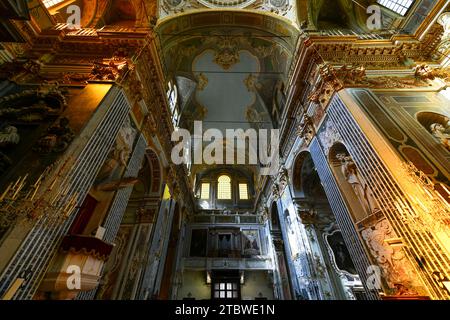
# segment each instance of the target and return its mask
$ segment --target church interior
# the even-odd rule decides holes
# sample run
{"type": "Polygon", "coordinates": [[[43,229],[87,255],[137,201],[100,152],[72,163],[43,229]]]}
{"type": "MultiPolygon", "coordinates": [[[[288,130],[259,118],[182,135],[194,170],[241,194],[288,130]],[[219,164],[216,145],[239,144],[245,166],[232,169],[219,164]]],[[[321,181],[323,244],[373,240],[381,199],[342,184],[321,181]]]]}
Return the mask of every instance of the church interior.
{"type": "Polygon", "coordinates": [[[450,300],[450,0],[1,0],[0,7],[0,300],[450,300]],[[217,139],[218,134],[240,131],[248,135],[248,145],[217,139]],[[191,133],[181,150],[183,162],[174,161],[180,134],[191,133]],[[193,158],[209,151],[214,161],[193,158]],[[261,145],[264,131],[275,144],[261,145]],[[272,161],[251,161],[253,156],[268,157],[272,161]],[[249,135],[259,133],[254,141],[249,135]]]}

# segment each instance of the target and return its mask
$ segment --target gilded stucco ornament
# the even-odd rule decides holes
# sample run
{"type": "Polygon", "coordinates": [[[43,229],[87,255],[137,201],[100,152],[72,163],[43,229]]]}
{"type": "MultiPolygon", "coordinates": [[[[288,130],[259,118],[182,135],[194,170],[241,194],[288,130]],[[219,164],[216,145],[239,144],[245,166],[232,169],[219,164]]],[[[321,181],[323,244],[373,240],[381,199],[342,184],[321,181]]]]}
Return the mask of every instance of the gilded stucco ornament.
{"type": "Polygon", "coordinates": [[[275,202],[276,201],[280,198],[280,189],[278,184],[276,183],[275,182],[272,186],[272,198],[275,202]]]}
{"type": "Polygon", "coordinates": [[[244,8],[255,2],[257,0],[198,0],[198,2],[209,8],[244,8]]]}
{"type": "Polygon", "coordinates": [[[304,144],[307,145],[310,143],[313,138],[315,134],[315,130],[313,120],[311,117],[306,114],[304,114],[301,120],[297,130],[297,135],[304,140],[304,144]]]}
{"type": "Polygon", "coordinates": [[[205,74],[204,73],[200,73],[196,76],[197,82],[197,90],[201,91],[205,89],[207,86],[209,81],[205,74]]]}
{"type": "Polygon", "coordinates": [[[343,141],[342,140],[342,138],[338,132],[335,128],[330,120],[328,120],[325,125],[325,129],[319,134],[319,139],[321,143],[324,150],[325,154],[328,154],[331,147],[337,142],[343,141]]]}
{"type": "Polygon", "coordinates": [[[420,281],[417,277],[413,267],[406,256],[403,248],[389,245],[385,240],[398,238],[390,223],[386,220],[381,220],[374,225],[361,231],[361,235],[368,247],[372,255],[376,260],[377,264],[381,267],[388,286],[394,295],[412,295],[423,294],[423,288],[420,281]]]}
{"type": "Polygon", "coordinates": [[[239,52],[239,44],[238,40],[234,37],[228,36],[221,36],[218,38],[217,49],[214,58],[214,62],[219,65],[225,70],[229,70],[232,66],[236,64],[240,61],[239,52]]]}
{"type": "Polygon", "coordinates": [[[292,5],[291,5],[289,0],[266,0],[266,1],[263,8],[271,12],[282,15],[286,15],[292,8],[292,5]]]}

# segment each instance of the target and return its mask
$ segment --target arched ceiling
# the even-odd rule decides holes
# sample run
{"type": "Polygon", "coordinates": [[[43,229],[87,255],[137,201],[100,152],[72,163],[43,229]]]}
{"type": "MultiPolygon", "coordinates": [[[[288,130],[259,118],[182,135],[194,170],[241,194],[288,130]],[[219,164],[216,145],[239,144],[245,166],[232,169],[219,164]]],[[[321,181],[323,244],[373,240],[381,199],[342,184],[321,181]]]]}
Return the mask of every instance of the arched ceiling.
{"type": "MultiPolygon", "coordinates": [[[[203,131],[210,128],[219,129],[225,137],[226,129],[277,128],[282,110],[281,95],[282,84],[286,82],[296,44],[300,33],[297,27],[288,20],[272,15],[241,10],[210,10],[183,14],[160,20],[155,29],[161,46],[161,61],[168,80],[174,80],[178,86],[178,94],[182,97],[180,122],[178,126],[189,129],[192,134],[194,121],[200,119],[203,123],[203,131]]],[[[257,166],[239,166],[254,174],[258,172],[257,166]]],[[[192,172],[204,171],[207,167],[198,165],[192,167],[192,172]]],[[[235,147],[235,154],[246,152],[235,147]]]]}
{"type": "MultiPolygon", "coordinates": [[[[282,82],[286,80],[299,32],[297,28],[287,20],[267,15],[244,11],[221,11],[210,10],[181,15],[174,18],[162,20],[156,27],[162,50],[162,60],[166,75],[170,79],[183,76],[190,79],[196,83],[196,88],[191,97],[189,104],[185,105],[181,111],[182,126],[189,128],[193,120],[204,120],[207,126],[223,129],[258,127],[277,127],[280,110],[274,110],[274,102],[277,98],[277,90],[282,82]]],[[[183,88],[178,88],[184,96],[183,88]]]]}
{"type": "Polygon", "coordinates": [[[299,23],[309,30],[349,29],[358,32],[367,31],[366,22],[368,17],[367,10],[370,5],[376,3],[376,0],[301,0],[297,0],[297,15],[299,23]]]}

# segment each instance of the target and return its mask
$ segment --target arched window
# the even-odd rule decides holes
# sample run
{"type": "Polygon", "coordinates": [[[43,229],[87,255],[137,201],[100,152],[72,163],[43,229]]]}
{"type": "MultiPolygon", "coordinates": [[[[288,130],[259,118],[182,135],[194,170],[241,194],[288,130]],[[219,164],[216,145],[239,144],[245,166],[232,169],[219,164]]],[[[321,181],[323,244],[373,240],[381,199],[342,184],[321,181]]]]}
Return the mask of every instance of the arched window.
{"type": "Polygon", "coordinates": [[[231,192],[231,179],[228,175],[223,175],[218,178],[217,198],[217,199],[222,200],[230,200],[232,199],[231,192]]]}

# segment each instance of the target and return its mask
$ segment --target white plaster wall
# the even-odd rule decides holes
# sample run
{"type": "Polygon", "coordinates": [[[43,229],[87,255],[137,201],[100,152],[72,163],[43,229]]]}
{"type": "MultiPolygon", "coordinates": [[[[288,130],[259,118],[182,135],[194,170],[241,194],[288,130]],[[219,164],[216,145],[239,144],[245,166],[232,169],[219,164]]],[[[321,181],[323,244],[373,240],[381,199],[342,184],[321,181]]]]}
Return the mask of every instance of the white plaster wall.
{"type": "Polygon", "coordinates": [[[180,300],[188,297],[189,291],[191,294],[191,298],[194,298],[198,300],[207,299],[209,300],[211,296],[211,286],[206,284],[206,271],[185,271],[183,275],[183,280],[182,285],[178,293],[178,299],[180,300]]]}
{"type": "Polygon", "coordinates": [[[244,285],[241,285],[241,298],[244,300],[252,300],[256,298],[261,293],[263,297],[270,299],[274,299],[273,286],[270,279],[267,271],[253,271],[249,272],[245,271],[245,281],[244,285]]]}

